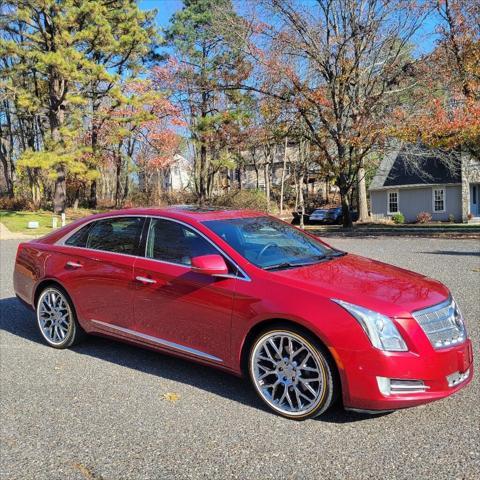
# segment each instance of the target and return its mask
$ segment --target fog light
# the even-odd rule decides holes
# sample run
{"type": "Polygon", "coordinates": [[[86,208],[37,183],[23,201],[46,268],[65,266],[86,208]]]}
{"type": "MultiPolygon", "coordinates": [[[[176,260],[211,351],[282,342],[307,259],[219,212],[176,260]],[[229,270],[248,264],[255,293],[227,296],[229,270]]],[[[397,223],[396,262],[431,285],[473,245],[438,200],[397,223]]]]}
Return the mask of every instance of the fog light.
{"type": "Polygon", "coordinates": [[[380,392],[385,396],[391,395],[390,394],[390,379],[385,377],[377,377],[377,381],[380,392]]]}
{"type": "Polygon", "coordinates": [[[384,377],[376,377],[379,390],[382,395],[387,396],[394,394],[424,393],[429,387],[425,385],[422,380],[410,380],[392,379],[384,377]]]}
{"type": "Polygon", "coordinates": [[[467,380],[470,374],[470,369],[469,369],[463,373],[458,372],[458,371],[446,377],[448,382],[448,386],[450,387],[454,387],[467,380]]]}

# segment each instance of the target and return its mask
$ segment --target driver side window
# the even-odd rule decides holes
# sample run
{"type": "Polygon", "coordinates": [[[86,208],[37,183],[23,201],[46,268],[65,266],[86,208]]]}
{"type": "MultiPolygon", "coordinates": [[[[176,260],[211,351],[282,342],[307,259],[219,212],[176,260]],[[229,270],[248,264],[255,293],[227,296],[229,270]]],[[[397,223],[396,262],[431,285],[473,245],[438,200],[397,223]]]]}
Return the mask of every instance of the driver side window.
{"type": "Polygon", "coordinates": [[[189,266],[191,262],[192,257],[211,254],[219,254],[219,251],[211,244],[201,236],[191,229],[179,223],[169,220],[152,218],[150,224],[147,241],[146,256],[153,259],[189,266]]]}

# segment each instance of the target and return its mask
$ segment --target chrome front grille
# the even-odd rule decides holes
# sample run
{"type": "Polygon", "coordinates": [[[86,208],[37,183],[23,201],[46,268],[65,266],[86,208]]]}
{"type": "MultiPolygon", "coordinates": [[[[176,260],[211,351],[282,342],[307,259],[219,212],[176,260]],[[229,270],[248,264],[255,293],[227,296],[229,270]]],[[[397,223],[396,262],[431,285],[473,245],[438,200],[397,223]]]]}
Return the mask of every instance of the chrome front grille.
{"type": "Polygon", "coordinates": [[[413,316],[417,321],[429,339],[432,345],[436,349],[445,348],[463,343],[466,338],[466,332],[462,316],[458,308],[452,298],[445,302],[426,309],[414,312],[413,316]]]}

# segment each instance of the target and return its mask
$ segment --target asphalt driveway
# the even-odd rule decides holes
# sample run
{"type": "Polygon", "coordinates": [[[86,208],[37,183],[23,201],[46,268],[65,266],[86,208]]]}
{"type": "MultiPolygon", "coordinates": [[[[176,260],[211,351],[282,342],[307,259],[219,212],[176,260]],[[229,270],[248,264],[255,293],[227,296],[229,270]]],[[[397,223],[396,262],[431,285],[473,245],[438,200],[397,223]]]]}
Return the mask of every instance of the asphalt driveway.
{"type": "MultiPolygon", "coordinates": [[[[1,478],[22,479],[174,479],[193,478],[290,479],[327,478],[331,479],[402,478],[469,479],[480,478],[480,383],[477,376],[469,387],[453,397],[428,405],[379,416],[369,416],[345,412],[339,407],[319,419],[299,423],[283,419],[266,411],[246,382],[218,371],[130,346],[94,337],[72,350],[60,351],[44,346],[36,329],[34,315],[18,303],[14,296],[11,281],[13,262],[18,241],[0,241],[0,378],[1,478]]],[[[331,238],[330,242],[337,247],[385,261],[435,277],[448,285],[466,316],[478,366],[480,330],[480,246],[478,240],[455,240],[412,238],[331,238]]]]}

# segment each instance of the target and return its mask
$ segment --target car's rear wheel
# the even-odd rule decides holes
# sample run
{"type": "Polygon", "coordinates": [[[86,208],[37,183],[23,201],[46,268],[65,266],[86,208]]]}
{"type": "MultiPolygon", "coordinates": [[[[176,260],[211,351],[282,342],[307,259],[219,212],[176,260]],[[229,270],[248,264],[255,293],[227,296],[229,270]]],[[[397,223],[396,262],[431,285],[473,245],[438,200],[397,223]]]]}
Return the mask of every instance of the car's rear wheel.
{"type": "Polygon", "coordinates": [[[59,349],[68,348],[82,339],[84,335],[84,331],[77,321],[74,308],[66,292],[55,286],[49,286],[42,291],[37,302],[37,321],[40,332],[45,341],[51,346],[59,349]]]}
{"type": "Polygon", "coordinates": [[[299,420],[315,417],[326,411],[332,403],[336,395],[336,390],[334,378],[334,368],[319,342],[302,332],[287,328],[266,330],[256,338],[250,350],[249,365],[249,373],[253,384],[260,397],[272,410],[281,415],[288,418],[299,420]]]}

